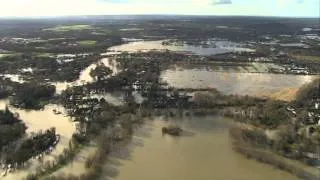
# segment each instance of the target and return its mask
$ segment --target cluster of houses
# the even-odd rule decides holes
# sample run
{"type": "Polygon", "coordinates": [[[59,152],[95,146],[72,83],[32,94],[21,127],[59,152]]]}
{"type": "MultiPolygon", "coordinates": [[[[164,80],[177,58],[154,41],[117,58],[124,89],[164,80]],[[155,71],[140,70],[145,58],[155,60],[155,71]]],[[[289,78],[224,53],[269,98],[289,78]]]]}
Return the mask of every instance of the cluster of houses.
{"type": "Polygon", "coordinates": [[[270,72],[276,73],[280,73],[295,74],[307,75],[311,73],[309,69],[306,67],[301,67],[295,65],[295,64],[292,64],[288,65],[283,65],[283,67],[271,68],[270,67],[270,72]]]}
{"type": "Polygon", "coordinates": [[[287,68],[287,73],[298,74],[302,74],[306,75],[310,74],[310,72],[308,68],[306,67],[300,67],[293,65],[291,65],[291,66],[287,68]]]}
{"type": "MultiPolygon", "coordinates": [[[[317,127],[320,127],[320,101],[316,101],[315,103],[314,101],[314,106],[310,107],[307,114],[303,122],[303,127],[299,130],[299,134],[302,134],[300,133],[304,132],[305,137],[310,138],[314,137],[314,135],[317,135],[316,132],[317,127]]],[[[308,159],[308,163],[313,166],[320,168],[320,155],[319,153],[309,152],[307,151],[302,153],[305,158],[308,159]]],[[[292,107],[287,107],[286,110],[294,116],[298,115],[297,114],[297,110],[292,107]]]]}
{"type": "Polygon", "coordinates": [[[314,105],[313,111],[308,112],[308,120],[309,124],[313,125],[317,125],[320,126],[320,102],[315,102],[314,105]]]}
{"type": "Polygon", "coordinates": [[[296,110],[292,107],[287,107],[286,110],[290,112],[293,116],[296,116],[297,115],[296,110]]]}
{"type": "MultiPolygon", "coordinates": [[[[315,125],[320,126],[320,102],[315,102],[314,105],[314,107],[309,110],[311,111],[308,111],[308,115],[304,122],[305,125],[315,125]]],[[[295,108],[291,107],[287,107],[286,110],[292,114],[290,115],[296,116],[297,114],[297,112],[295,108]]]]}

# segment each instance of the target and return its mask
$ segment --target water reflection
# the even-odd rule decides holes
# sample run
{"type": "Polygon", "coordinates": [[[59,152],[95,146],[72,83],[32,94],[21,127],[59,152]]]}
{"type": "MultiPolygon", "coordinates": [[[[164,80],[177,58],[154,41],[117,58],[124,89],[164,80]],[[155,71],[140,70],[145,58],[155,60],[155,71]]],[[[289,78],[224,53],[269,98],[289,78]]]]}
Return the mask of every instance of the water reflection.
{"type": "Polygon", "coordinates": [[[236,43],[232,43],[227,41],[216,41],[214,42],[216,46],[217,47],[206,47],[196,46],[185,44],[179,45],[163,45],[163,40],[159,41],[144,41],[132,42],[125,44],[117,46],[112,47],[108,49],[109,52],[103,54],[109,55],[110,53],[113,54],[117,52],[136,52],[141,51],[143,52],[153,50],[163,51],[167,50],[179,52],[186,52],[201,55],[206,55],[221,54],[229,52],[240,51],[247,51],[251,52],[255,50],[251,49],[239,47],[238,48],[236,43]]]}
{"type": "Polygon", "coordinates": [[[252,95],[259,96],[262,94],[266,95],[276,93],[286,88],[288,89],[293,88],[298,88],[307,83],[311,82],[317,76],[297,75],[276,74],[256,73],[247,73],[225,72],[218,72],[210,70],[202,69],[169,69],[161,73],[161,77],[164,81],[168,82],[170,86],[181,88],[216,88],[220,91],[226,94],[252,95]]]}

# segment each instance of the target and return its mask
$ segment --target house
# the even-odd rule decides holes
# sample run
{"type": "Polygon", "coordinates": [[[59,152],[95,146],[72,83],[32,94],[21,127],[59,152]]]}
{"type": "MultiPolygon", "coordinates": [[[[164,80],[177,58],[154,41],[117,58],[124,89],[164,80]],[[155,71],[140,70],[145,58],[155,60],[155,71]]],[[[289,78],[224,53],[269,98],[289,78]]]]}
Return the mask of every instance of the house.
{"type": "Polygon", "coordinates": [[[297,67],[293,67],[292,69],[291,67],[291,71],[290,69],[291,73],[300,74],[309,74],[309,72],[307,68],[297,67]]]}
{"type": "Polygon", "coordinates": [[[320,164],[320,157],[318,153],[310,152],[304,152],[303,155],[305,158],[309,159],[309,160],[311,164],[311,165],[315,166],[319,166],[320,164]]]}
{"type": "Polygon", "coordinates": [[[291,112],[295,117],[297,113],[296,112],[294,108],[289,107],[285,108],[290,112],[291,112]]]}

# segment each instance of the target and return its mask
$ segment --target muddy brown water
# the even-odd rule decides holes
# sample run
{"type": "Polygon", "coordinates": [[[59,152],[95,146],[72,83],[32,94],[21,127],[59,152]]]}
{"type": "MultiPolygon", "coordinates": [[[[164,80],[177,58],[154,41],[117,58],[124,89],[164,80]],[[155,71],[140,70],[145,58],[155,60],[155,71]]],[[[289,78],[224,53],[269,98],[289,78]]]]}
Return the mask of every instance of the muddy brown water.
{"type": "MultiPolygon", "coordinates": [[[[269,166],[246,158],[232,150],[231,140],[228,134],[228,124],[224,119],[216,117],[186,119],[182,121],[175,121],[190,133],[183,137],[162,136],[160,129],[168,123],[159,119],[152,121],[147,121],[143,127],[139,128],[134,135],[133,140],[127,147],[116,152],[113,152],[109,162],[105,166],[106,178],[118,180],[142,180],[146,179],[159,180],[193,180],[197,179],[202,180],[251,180],[288,179],[293,180],[297,178],[285,172],[277,170],[269,166]]],[[[173,86],[183,88],[189,87],[194,88],[205,87],[213,87],[228,94],[246,94],[253,95],[264,91],[272,93],[277,92],[284,88],[297,88],[310,81],[315,77],[311,76],[277,75],[273,74],[260,74],[224,72],[217,72],[206,70],[183,69],[181,70],[168,70],[163,72],[161,78],[173,86]]],[[[64,110],[61,106],[49,105],[40,111],[29,111],[16,109],[12,108],[14,112],[18,112],[28,127],[27,133],[35,132],[47,129],[51,127],[56,127],[57,133],[62,135],[61,141],[52,155],[45,157],[51,160],[55,156],[61,153],[63,149],[68,146],[68,142],[75,130],[75,126],[67,116],[54,114],[52,109],[64,110]]],[[[90,70],[96,66],[96,64],[92,64],[83,71],[77,81],[73,83],[56,83],[57,91],[60,92],[68,86],[87,83],[94,80],[89,74],[90,70]]],[[[157,42],[153,44],[147,44],[135,43],[124,46],[119,46],[109,50],[119,51],[120,50],[124,51],[133,49],[142,50],[146,47],[153,49],[168,49],[157,42]]],[[[0,178],[10,180],[21,179],[26,176],[28,172],[34,171],[40,165],[34,160],[30,168],[0,178]]],[[[114,60],[103,59],[100,61],[109,67],[113,67],[114,76],[120,71],[116,68],[114,60]]],[[[67,167],[66,173],[84,166],[77,164],[71,164],[71,168],[67,167]]],[[[85,156],[93,151],[89,146],[82,154],[85,156]]],[[[0,101],[0,109],[4,108],[6,101],[0,101]]],[[[172,49],[178,51],[186,49],[184,49],[172,49]]]]}
{"type": "Polygon", "coordinates": [[[231,137],[229,137],[228,130],[230,120],[213,116],[209,117],[193,118],[181,120],[176,120],[175,123],[180,124],[183,129],[187,131],[186,135],[179,137],[174,137],[167,135],[162,136],[161,128],[169,124],[161,118],[157,118],[151,121],[147,121],[142,127],[135,132],[132,142],[128,145],[126,150],[114,151],[105,167],[105,176],[101,179],[128,180],[140,180],[144,179],[161,180],[252,180],[294,180],[299,179],[294,176],[286,172],[278,170],[268,165],[251,160],[232,150],[231,137]],[[113,177],[107,177],[110,173],[113,177]]]}
{"type": "Polygon", "coordinates": [[[108,49],[109,52],[103,54],[108,55],[113,54],[116,52],[136,52],[140,51],[144,52],[152,50],[163,51],[167,50],[171,51],[180,52],[187,52],[200,55],[206,55],[221,54],[229,52],[240,52],[244,51],[249,52],[254,52],[255,50],[247,48],[238,47],[236,46],[240,46],[238,44],[226,41],[215,41],[216,47],[206,47],[196,46],[184,44],[180,46],[174,45],[164,45],[162,44],[163,40],[158,40],[160,41],[147,41],[131,42],[117,46],[114,46],[108,49]]]}
{"type": "MultiPolygon", "coordinates": [[[[9,106],[9,108],[11,111],[19,114],[19,118],[26,124],[27,128],[26,133],[28,135],[49,129],[52,127],[56,127],[56,133],[60,135],[61,137],[59,142],[50,154],[45,154],[42,162],[55,160],[58,155],[62,153],[65,148],[68,148],[70,139],[71,139],[72,135],[76,130],[76,125],[70,118],[65,115],[66,114],[65,110],[62,106],[50,104],[46,106],[41,110],[29,110],[19,109],[9,106]],[[53,112],[54,109],[62,113],[58,115],[53,112]]],[[[28,168],[26,169],[17,170],[13,173],[11,173],[4,177],[0,177],[1,180],[19,180],[25,178],[29,173],[34,172],[40,167],[42,166],[38,160],[34,159],[30,159],[28,162],[28,168]]],[[[9,100],[0,100],[0,110],[4,110],[5,106],[9,104],[9,100]]],[[[4,172],[0,168],[0,173],[4,172]]]]}
{"type": "Polygon", "coordinates": [[[284,89],[288,89],[293,88],[297,89],[306,84],[311,82],[311,81],[320,76],[300,75],[277,74],[261,73],[251,73],[229,72],[218,72],[208,69],[194,69],[174,68],[162,72],[161,79],[164,81],[168,82],[169,86],[172,86],[178,88],[215,88],[225,94],[234,94],[243,95],[260,96],[261,94],[266,95],[276,93],[284,89]]]}

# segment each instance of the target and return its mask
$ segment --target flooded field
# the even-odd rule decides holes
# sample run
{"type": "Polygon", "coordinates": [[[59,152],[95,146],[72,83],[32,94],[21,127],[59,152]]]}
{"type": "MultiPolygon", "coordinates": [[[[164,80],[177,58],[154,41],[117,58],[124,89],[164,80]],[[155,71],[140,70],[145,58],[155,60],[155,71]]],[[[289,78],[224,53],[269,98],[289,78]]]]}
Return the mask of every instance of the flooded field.
{"type": "MultiPolygon", "coordinates": [[[[71,121],[70,117],[66,116],[65,108],[61,107],[63,106],[50,104],[45,106],[44,109],[40,110],[29,110],[19,109],[9,106],[9,109],[19,114],[20,119],[22,119],[28,128],[26,133],[37,132],[41,130],[43,131],[52,127],[56,127],[56,129],[57,133],[61,135],[63,140],[63,137],[70,138],[75,130],[75,126],[73,122],[71,121]],[[52,111],[54,110],[58,110],[56,111],[63,113],[61,114],[56,114],[52,111]]],[[[6,105],[10,105],[8,100],[1,100],[0,103],[0,109],[4,109],[6,105]]]]}
{"type": "MultiPolygon", "coordinates": [[[[56,92],[59,94],[69,86],[81,85],[92,82],[95,80],[90,75],[91,70],[97,67],[97,63],[94,63],[93,63],[82,71],[81,72],[79,77],[76,81],[72,82],[59,82],[51,83],[56,86],[56,92]]],[[[102,63],[113,71],[112,76],[114,76],[120,72],[120,69],[118,68],[118,64],[114,58],[102,58],[98,63],[102,63]]]]}
{"type": "MultiPolygon", "coordinates": [[[[180,137],[162,136],[161,129],[169,123],[160,118],[148,121],[134,133],[133,140],[125,147],[113,152],[104,170],[108,177],[115,180],[149,179],[160,180],[169,179],[182,180],[191,180],[198,179],[205,180],[220,179],[255,180],[284,179],[292,180],[298,179],[287,173],[246,158],[232,150],[232,143],[228,133],[229,120],[212,116],[208,117],[173,120],[188,132],[186,136],[180,137]]],[[[252,95],[262,97],[268,97],[290,101],[294,98],[297,91],[301,86],[312,81],[316,76],[278,74],[268,74],[270,68],[280,68],[272,63],[245,63],[232,65],[212,64],[198,67],[176,66],[162,72],[161,79],[167,82],[171,86],[178,88],[215,88],[226,94],[252,95]]],[[[221,44],[215,47],[206,47],[187,45],[163,45],[161,41],[143,42],[134,42],[110,48],[108,53],[109,57],[92,64],[83,70],[77,80],[71,83],[65,82],[51,83],[56,86],[58,95],[69,86],[81,85],[96,81],[90,75],[90,71],[95,68],[101,63],[110,68],[113,72],[111,76],[115,76],[121,71],[115,58],[110,56],[126,51],[131,52],[154,50],[165,50],[189,52],[202,55],[216,54],[235,51],[246,51],[245,48],[234,47],[230,44],[221,44]]],[[[27,124],[27,134],[55,127],[57,133],[61,135],[61,140],[57,146],[51,154],[44,156],[43,161],[53,160],[67,147],[76,128],[74,123],[66,116],[63,107],[56,105],[48,105],[42,110],[23,110],[10,107],[13,112],[19,113],[20,117],[27,124]],[[54,114],[53,109],[63,113],[59,115],[54,114]]],[[[52,175],[71,174],[77,171],[85,173],[85,159],[96,150],[96,146],[93,144],[83,149],[76,155],[75,160],[52,175]]],[[[27,170],[19,170],[6,176],[5,180],[23,179],[29,173],[35,171],[42,166],[40,161],[31,159],[27,170]]],[[[108,102],[116,106],[125,104],[124,95],[120,92],[87,95],[92,97],[103,98],[108,102]]],[[[23,82],[19,75],[5,75],[16,82],[23,82]]],[[[135,100],[139,104],[145,99],[138,93],[134,93],[135,100]]],[[[0,101],[0,109],[4,108],[8,101],[0,101]]]]}
{"type": "Polygon", "coordinates": [[[270,73],[271,68],[272,69],[283,69],[284,67],[278,65],[273,63],[269,63],[253,62],[254,63],[248,62],[242,62],[238,63],[232,62],[212,62],[205,64],[206,65],[200,63],[198,64],[190,64],[183,62],[178,63],[180,64],[175,64],[170,66],[169,68],[173,70],[178,69],[176,70],[189,69],[195,69],[207,71],[224,72],[246,73],[270,73]]]}
{"type": "Polygon", "coordinates": [[[164,180],[174,179],[175,180],[193,180],[197,179],[206,180],[220,179],[231,180],[292,180],[299,179],[287,173],[276,169],[270,166],[248,159],[232,150],[232,141],[228,134],[229,120],[218,117],[208,117],[184,119],[185,120],[175,120],[174,123],[180,124],[183,129],[187,131],[187,135],[179,137],[174,137],[162,134],[160,129],[168,124],[161,118],[157,118],[152,121],[147,121],[146,124],[135,132],[132,142],[128,145],[127,149],[122,149],[113,153],[105,167],[105,173],[113,176],[109,179],[120,180],[139,180],[143,179],[164,180]]]}
{"type": "Polygon", "coordinates": [[[175,0],[163,2],[140,0],[107,0],[63,2],[55,1],[43,3],[33,0],[22,3],[26,8],[21,11],[20,3],[8,2],[0,13],[0,50],[0,103],[1,114],[0,139],[0,180],[64,179],[117,180],[299,180],[296,176],[317,179],[320,162],[316,151],[320,141],[318,101],[317,87],[320,70],[319,48],[320,44],[320,27],[313,9],[306,11],[306,7],[315,7],[312,2],[300,0],[291,4],[296,11],[289,12],[284,1],[279,3],[271,3],[272,12],[260,10],[266,4],[257,2],[244,4],[230,0],[175,0]],[[176,125],[184,130],[176,128],[171,129],[168,125],[176,125]],[[284,100],[288,102],[268,101],[272,99],[284,100]],[[311,82],[309,86],[299,91],[301,87],[311,82]],[[297,93],[303,95],[294,102],[297,93]],[[161,132],[172,133],[179,136],[166,135],[161,132]],[[238,12],[242,6],[248,10],[238,12]],[[239,124],[239,129],[230,129],[239,124]],[[242,97],[246,95],[262,98],[242,97]]]}
{"type": "Polygon", "coordinates": [[[87,170],[85,166],[85,163],[88,157],[93,154],[97,150],[97,146],[95,142],[91,142],[90,144],[82,149],[81,150],[75,157],[72,162],[68,163],[68,164],[52,174],[52,176],[61,176],[59,175],[66,176],[71,174],[75,175],[76,171],[77,173],[76,175],[86,174],[85,173],[87,170]]]}
{"type": "MultiPolygon", "coordinates": [[[[163,72],[161,76],[162,80],[163,80],[169,83],[169,85],[178,88],[215,88],[224,93],[227,94],[252,95],[257,96],[272,96],[274,93],[278,93],[286,89],[289,91],[295,91],[303,85],[310,82],[318,76],[298,75],[277,74],[257,73],[250,73],[228,72],[218,72],[211,69],[192,69],[176,68],[174,69],[169,69],[163,72]]],[[[292,92],[292,96],[296,95],[292,92]]]]}
{"type": "Polygon", "coordinates": [[[105,53],[108,54],[112,54],[116,52],[131,52],[146,51],[155,50],[164,51],[166,50],[180,52],[186,52],[194,54],[203,55],[223,54],[224,53],[238,51],[254,51],[254,50],[246,48],[236,47],[236,46],[225,41],[217,41],[216,43],[217,47],[205,47],[189,45],[185,44],[179,45],[163,45],[162,41],[142,41],[138,42],[132,42],[125,44],[109,48],[110,53],[105,53]]]}
{"type": "MultiPolygon", "coordinates": [[[[68,147],[70,138],[71,139],[72,135],[76,130],[75,124],[71,120],[69,117],[65,116],[65,112],[64,108],[58,105],[46,105],[43,110],[27,110],[17,109],[9,106],[10,110],[19,114],[19,118],[23,120],[27,127],[26,134],[36,133],[40,131],[44,131],[52,127],[56,127],[56,133],[60,135],[60,141],[54,149],[50,154],[44,156],[43,162],[50,160],[55,160],[53,159],[62,153],[64,149],[68,147]],[[53,112],[54,109],[61,112],[63,113],[59,115],[53,112]]],[[[3,177],[0,178],[7,180],[18,180],[24,178],[28,173],[36,171],[37,168],[41,167],[39,160],[31,159],[28,163],[28,169],[24,170],[18,170],[11,174],[8,174],[5,178],[3,177]]],[[[10,103],[6,100],[0,100],[0,109],[5,109],[3,108],[10,103]]]]}

